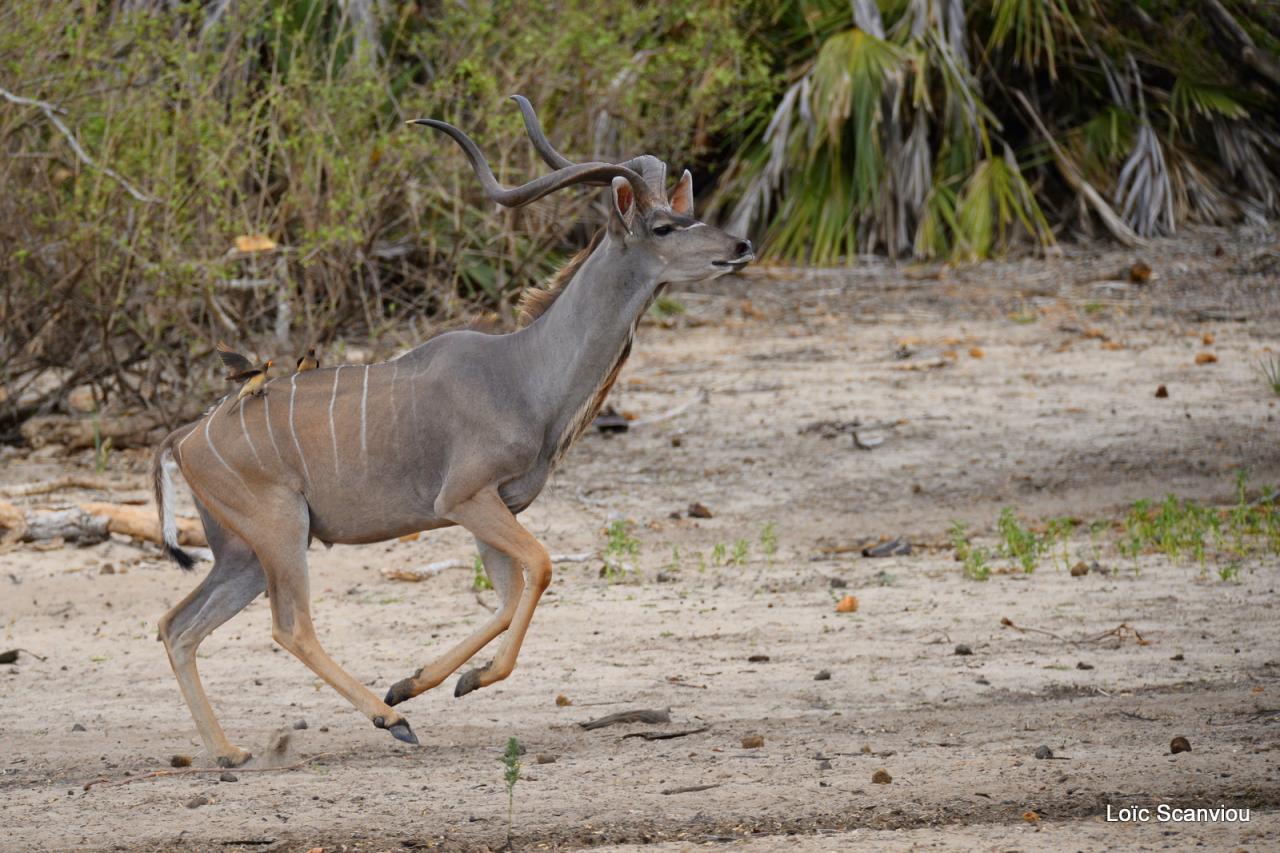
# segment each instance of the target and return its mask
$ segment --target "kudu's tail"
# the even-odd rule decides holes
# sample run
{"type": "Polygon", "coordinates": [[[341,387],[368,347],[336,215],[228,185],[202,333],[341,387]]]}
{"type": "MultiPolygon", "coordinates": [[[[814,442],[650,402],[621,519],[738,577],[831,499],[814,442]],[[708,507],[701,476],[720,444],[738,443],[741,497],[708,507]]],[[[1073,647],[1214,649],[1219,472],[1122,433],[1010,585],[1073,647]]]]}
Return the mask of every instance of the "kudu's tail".
{"type": "Polygon", "coordinates": [[[192,570],[196,560],[179,546],[178,531],[173,506],[173,485],[172,472],[177,466],[173,456],[173,442],[176,434],[170,434],[160,445],[153,460],[152,470],[155,496],[162,533],[162,546],[167,555],[172,559],[184,570],[192,570]]]}

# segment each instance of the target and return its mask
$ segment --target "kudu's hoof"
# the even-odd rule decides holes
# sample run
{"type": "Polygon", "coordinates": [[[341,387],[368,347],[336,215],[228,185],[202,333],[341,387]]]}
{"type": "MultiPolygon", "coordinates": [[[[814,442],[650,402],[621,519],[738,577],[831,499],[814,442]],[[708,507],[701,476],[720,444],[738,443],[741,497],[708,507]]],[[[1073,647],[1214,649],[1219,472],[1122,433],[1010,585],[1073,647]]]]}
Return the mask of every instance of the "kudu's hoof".
{"type": "Polygon", "coordinates": [[[461,697],[481,687],[480,682],[481,669],[473,669],[464,674],[457,683],[454,694],[455,698],[461,697]]]}
{"type": "Polygon", "coordinates": [[[253,758],[252,753],[244,750],[239,750],[236,754],[224,756],[218,756],[215,763],[222,768],[228,768],[239,767],[253,758]]]}
{"type": "Polygon", "coordinates": [[[407,678],[399,681],[392,685],[387,692],[383,702],[390,706],[395,706],[408,699],[413,697],[413,679],[407,678]]]}
{"type": "Polygon", "coordinates": [[[388,726],[383,717],[379,716],[374,718],[372,722],[378,728],[385,729],[391,733],[395,738],[403,742],[413,745],[419,745],[419,741],[411,729],[407,721],[402,719],[395,723],[388,726]]]}

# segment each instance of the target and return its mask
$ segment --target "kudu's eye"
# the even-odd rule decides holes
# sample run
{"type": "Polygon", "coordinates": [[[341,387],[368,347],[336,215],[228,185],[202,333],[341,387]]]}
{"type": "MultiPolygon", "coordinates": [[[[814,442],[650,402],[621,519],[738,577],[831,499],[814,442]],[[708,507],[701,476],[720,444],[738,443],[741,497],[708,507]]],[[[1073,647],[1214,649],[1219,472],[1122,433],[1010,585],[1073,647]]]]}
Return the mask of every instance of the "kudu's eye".
{"type": "Polygon", "coordinates": [[[652,229],[652,233],[657,236],[664,236],[670,234],[675,230],[674,226],[668,224],[664,224],[655,227],[652,229]]]}

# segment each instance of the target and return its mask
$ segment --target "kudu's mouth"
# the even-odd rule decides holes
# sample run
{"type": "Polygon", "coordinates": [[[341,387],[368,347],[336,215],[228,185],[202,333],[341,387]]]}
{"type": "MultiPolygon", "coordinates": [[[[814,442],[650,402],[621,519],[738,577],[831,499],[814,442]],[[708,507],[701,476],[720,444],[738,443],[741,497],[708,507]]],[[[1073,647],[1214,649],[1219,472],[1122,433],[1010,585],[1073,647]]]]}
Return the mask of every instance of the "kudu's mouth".
{"type": "Polygon", "coordinates": [[[725,270],[736,271],[744,267],[755,259],[753,247],[749,240],[741,240],[736,247],[737,256],[731,260],[719,261],[712,261],[712,266],[725,270]]]}

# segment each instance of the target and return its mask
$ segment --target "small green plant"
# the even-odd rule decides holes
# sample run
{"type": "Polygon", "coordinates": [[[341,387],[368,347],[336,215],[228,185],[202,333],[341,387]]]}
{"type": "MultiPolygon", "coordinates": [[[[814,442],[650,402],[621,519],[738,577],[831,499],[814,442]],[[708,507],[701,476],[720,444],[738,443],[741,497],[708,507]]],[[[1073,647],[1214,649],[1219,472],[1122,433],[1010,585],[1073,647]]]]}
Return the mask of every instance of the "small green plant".
{"type": "Polygon", "coordinates": [[[1240,572],[1241,566],[1239,562],[1231,562],[1219,568],[1219,576],[1222,582],[1238,582],[1238,577],[1240,572]]]}
{"type": "Polygon", "coordinates": [[[717,543],[713,546],[712,553],[712,565],[721,566],[725,564],[727,556],[727,546],[723,543],[717,543]]]}
{"type": "Polygon", "coordinates": [[[95,471],[100,474],[106,472],[112,447],[112,439],[108,437],[104,439],[101,433],[101,421],[96,408],[92,419],[94,442],[95,471]]]}
{"type": "Polygon", "coordinates": [[[681,553],[678,545],[673,545],[671,558],[666,567],[669,572],[677,572],[680,570],[682,563],[681,553]]]}
{"type": "Polygon", "coordinates": [[[606,530],[607,540],[603,555],[604,565],[603,576],[610,580],[617,580],[625,576],[629,571],[633,571],[640,552],[640,542],[630,532],[631,523],[623,518],[610,522],[606,530]]]}
{"type": "Polygon", "coordinates": [[[1273,395],[1280,396],[1280,355],[1270,355],[1258,361],[1258,369],[1263,379],[1273,395]]]}
{"type": "Polygon", "coordinates": [[[776,527],[775,523],[771,521],[765,524],[761,531],[759,539],[762,550],[771,566],[777,552],[778,546],[776,527]]]}
{"type": "Polygon", "coordinates": [[[1015,561],[1022,567],[1024,572],[1029,573],[1033,572],[1037,566],[1040,554],[1046,548],[1046,543],[1031,530],[1022,526],[1017,519],[1012,508],[1006,506],[1001,512],[997,527],[1002,540],[1000,551],[1002,556],[1015,561]]]}
{"type": "Polygon", "coordinates": [[[508,795],[508,823],[507,846],[510,849],[513,823],[514,799],[514,789],[520,778],[521,765],[520,760],[520,747],[517,738],[513,736],[508,741],[502,757],[502,762],[504,766],[504,780],[508,795]]]}
{"type": "Polygon", "coordinates": [[[955,554],[957,560],[963,563],[963,572],[965,576],[973,580],[986,581],[990,575],[989,554],[986,549],[974,546],[967,534],[967,526],[962,522],[956,521],[952,524],[950,535],[955,554]]]}
{"type": "Polygon", "coordinates": [[[482,558],[477,554],[474,559],[473,566],[473,575],[472,586],[474,591],[481,591],[493,589],[492,584],[484,568],[482,558]]]}
{"type": "Polygon", "coordinates": [[[735,541],[731,555],[729,559],[732,564],[737,567],[741,567],[746,564],[749,550],[749,542],[745,539],[739,539],[735,541]]]}

